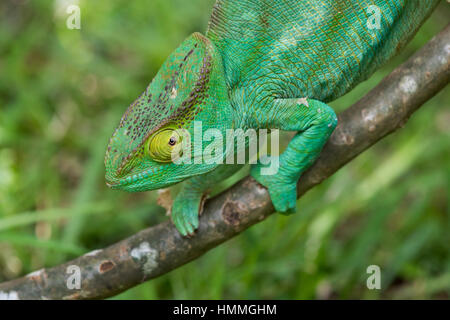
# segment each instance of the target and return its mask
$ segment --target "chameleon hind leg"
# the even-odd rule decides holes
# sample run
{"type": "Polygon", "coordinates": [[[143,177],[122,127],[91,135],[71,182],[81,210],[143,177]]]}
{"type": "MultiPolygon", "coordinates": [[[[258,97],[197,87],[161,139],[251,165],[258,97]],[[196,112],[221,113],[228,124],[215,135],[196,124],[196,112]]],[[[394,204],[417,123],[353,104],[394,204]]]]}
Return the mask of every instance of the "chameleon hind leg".
{"type": "Polygon", "coordinates": [[[172,221],[179,232],[184,236],[193,235],[199,224],[199,218],[205,198],[210,189],[220,182],[227,178],[243,167],[240,165],[222,164],[212,171],[203,175],[195,176],[183,182],[180,191],[175,198],[172,206],[171,215],[172,221]]]}
{"type": "Polygon", "coordinates": [[[322,102],[312,99],[300,98],[302,99],[277,99],[272,106],[271,110],[275,110],[276,115],[272,113],[273,117],[261,118],[266,117],[264,114],[271,114],[271,112],[264,113],[258,117],[258,123],[264,123],[267,128],[278,128],[282,130],[293,131],[299,131],[290,142],[285,150],[279,157],[279,164],[278,171],[271,175],[263,175],[261,169],[266,166],[260,162],[251,168],[251,174],[257,181],[268,189],[271,199],[276,211],[286,214],[294,213],[296,209],[297,182],[302,174],[317,158],[322,148],[337,125],[337,118],[332,108],[322,102]]]}

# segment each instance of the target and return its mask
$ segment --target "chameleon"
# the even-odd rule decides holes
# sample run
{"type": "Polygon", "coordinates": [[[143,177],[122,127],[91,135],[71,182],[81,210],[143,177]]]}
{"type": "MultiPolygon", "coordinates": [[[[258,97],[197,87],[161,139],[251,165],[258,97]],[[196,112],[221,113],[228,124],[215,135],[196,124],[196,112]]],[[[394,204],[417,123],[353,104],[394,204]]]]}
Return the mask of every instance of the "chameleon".
{"type": "MultiPolygon", "coordinates": [[[[198,228],[205,195],[219,182],[229,177],[242,168],[243,164],[202,161],[202,154],[208,146],[207,141],[191,144],[187,142],[189,137],[205,133],[212,128],[226,136],[227,130],[274,129],[297,132],[284,151],[277,157],[278,169],[275,174],[261,174],[268,162],[259,161],[251,165],[250,174],[257,182],[267,188],[275,210],[284,214],[296,212],[296,186],[303,172],[314,163],[338,122],[337,116],[328,103],[343,95],[364,80],[406,45],[439,2],[434,0],[216,0],[205,35],[195,32],[188,37],[169,55],[145,90],[126,110],[109,142],[105,156],[106,178],[108,187],[133,192],[161,189],[182,182],[181,187],[171,206],[171,219],[182,236],[192,236],[198,228]],[[193,161],[179,162],[186,150],[191,154],[193,161]]],[[[236,147],[227,144],[214,150],[215,159],[225,159],[236,147]]]]}

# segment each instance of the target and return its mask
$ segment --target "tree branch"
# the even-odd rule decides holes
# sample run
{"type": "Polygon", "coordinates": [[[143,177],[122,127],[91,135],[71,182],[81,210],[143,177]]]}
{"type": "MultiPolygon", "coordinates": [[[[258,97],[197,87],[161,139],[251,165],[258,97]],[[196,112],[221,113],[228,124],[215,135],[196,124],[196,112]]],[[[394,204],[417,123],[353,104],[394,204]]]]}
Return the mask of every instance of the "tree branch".
{"type": "MultiPolygon", "coordinates": [[[[109,297],[145,281],[162,275],[198,257],[202,254],[268,217],[274,210],[266,189],[259,185],[251,178],[247,177],[226,191],[207,202],[200,223],[199,230],[193,238],[183,238],[169,221],[160,224],[144,230],[104,249],[91,252],[64,264],[35,272],[24,277],[0,284],[0,297],[27,299],[89,299],[109,297]],[[81,289],[68,289],[66,283],[69,275],[66,268],[71,265],[77,265],[81,270],[81,289]]],[[[396,69],[362,99],[339,115],[339,124],[317,161],[301,178],[298,187],[299,196],[328,177],[367,148],[388,134],[403,126],[412,113],[447,84],[450,78],[450,24],[426,45],[406,62],[396,69]]]]}

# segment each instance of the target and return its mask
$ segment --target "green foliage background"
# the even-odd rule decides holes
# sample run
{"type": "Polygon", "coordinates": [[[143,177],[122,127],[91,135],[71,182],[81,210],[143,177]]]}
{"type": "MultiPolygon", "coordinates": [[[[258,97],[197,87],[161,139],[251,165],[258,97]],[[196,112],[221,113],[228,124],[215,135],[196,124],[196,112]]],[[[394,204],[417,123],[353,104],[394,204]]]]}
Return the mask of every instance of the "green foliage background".
{"type": "MultiPolygon", "coordinates": [[[[190,33],[205,30],[214,0],[81,1],[81,30],[69,30],[66,26],[66,6],[70,1],[16,1],[1,1],[0,8],[0,281],[11,279],[40,268],[52,266],[94,249],[103,247],[168,218],[155,203],[156,192],[133,194],[109,190],[104,183],[103,157],[108,139],[125,109],[144,89],[168,54],[190,33]]],[[[450,92],[447,88],[431,100],[398,132],[380,142],[301,199],[298,214],[289,217],[275,215],[189,264],[117,296],[123,299],[217,299],[388,298],[448,298],[450,293],[450,107],[450,92]],[[366,289],[366,267],[379,264],[382,274],[382,290],[366,289]]],[[[350,93],[332,104],[337,111],[343,110],[362,96],[396,66],[405,60],[448,23],[449,4],[443,2],[405,50],[390,63],[350,93]]]]}

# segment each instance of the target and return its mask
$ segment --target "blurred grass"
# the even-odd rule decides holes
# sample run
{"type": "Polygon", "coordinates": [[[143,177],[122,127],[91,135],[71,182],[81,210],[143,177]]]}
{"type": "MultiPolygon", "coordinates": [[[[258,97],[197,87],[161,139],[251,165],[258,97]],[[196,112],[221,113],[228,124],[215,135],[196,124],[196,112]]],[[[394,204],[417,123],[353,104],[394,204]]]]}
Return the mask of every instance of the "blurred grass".
{"type": "MultiPolygon", "coordinates": [[[[8,280],[40,268],[54,265],[93,249],[100,248],[166,219],[163,210],[155,205],[155,192],[132,194],[109,190],[104,183],[103,157],[108,139],[125,109],[144,89],[167,55],[190,33],[205,30],[213,0],[171,0],[96,2],[81,0],[81,30],[67,30],[65,5],[71,1],[34,1],[18,0],[1,2],[0,10],[0,281],[8,280]]],[[[274,216],[206,254],[199,259],[164,276],[139,286],[117,296],[123,299],[278,298],[448,298],[450,293],[450,185],[450,93],[448,88],[431,100],[398,132],[382,141],[299,200],[299,213],[290,217],[274,216]],[[382,290],[368,290],[366,268],[373,264],[381,266],[382,290]]],[[[345,109],[374,86],[397,65],[404,61],[425,43],[448,22],[449,5],[443,2],[404,51],[368,80],[331,105],[338,111],[345,109]]],[[[236,177],[217,189],[236,181],[236,177]]]]}

